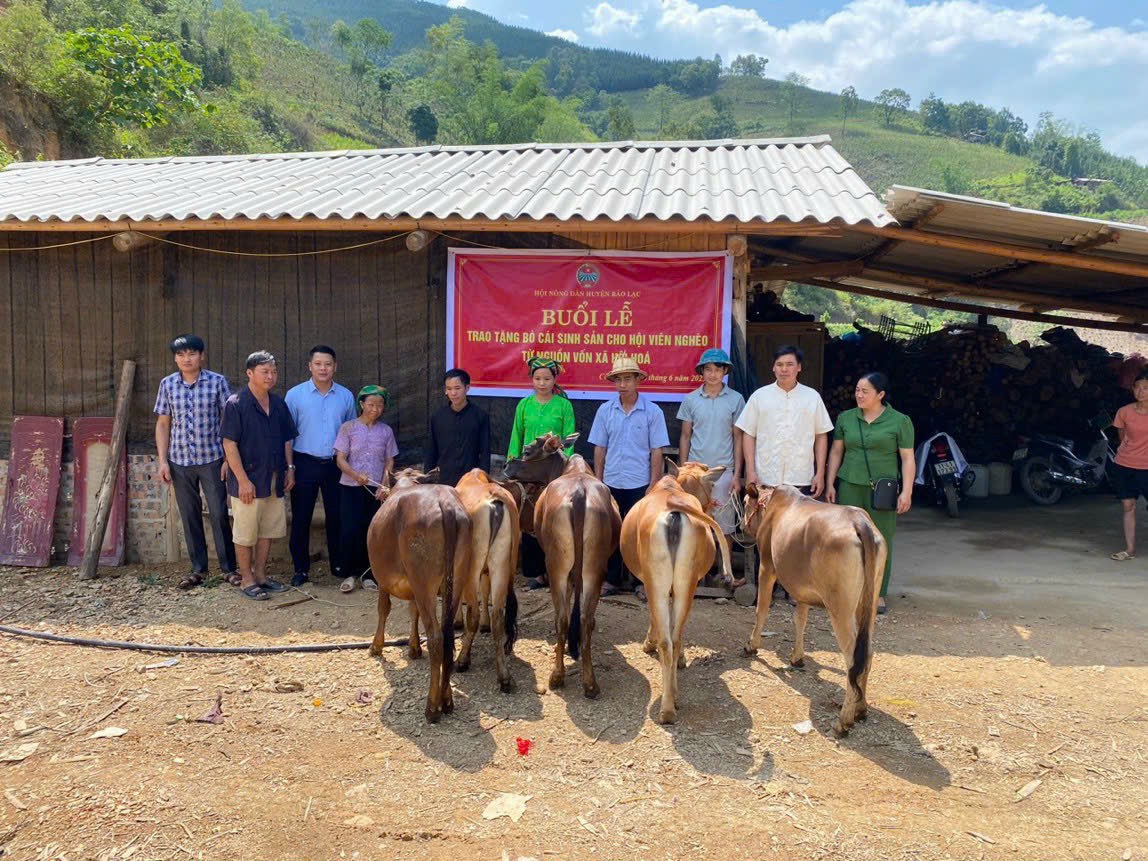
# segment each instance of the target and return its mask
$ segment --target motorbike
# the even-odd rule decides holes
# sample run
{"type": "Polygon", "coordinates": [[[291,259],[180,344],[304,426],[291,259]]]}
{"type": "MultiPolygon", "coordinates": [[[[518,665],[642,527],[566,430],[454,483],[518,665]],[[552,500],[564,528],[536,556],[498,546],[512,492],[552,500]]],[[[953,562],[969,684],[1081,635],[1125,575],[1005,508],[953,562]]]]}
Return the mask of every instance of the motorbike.
{"type": "Polygon", "coordinates": [[[921,479],[919,483],[926,484],[933,492],[935,503],[946,510],[949,516],[954,518],[959,516],[959,504],[976,478],[974,471],[956,457],[951,439],[947,434],[937,434],[923,446],[923,468],[920,472],[921,479]]]}
{"type": "Polygon", "coordinates": [[[1066,490],[1091,490],[1102,486],[1106,480],[1108,464],[1115,454],[1115,450],[1105,431],[1111,424],[1111,418],[1105,413],[1094,418],[1089,424],[1092,433],[1088,438],[1077,441],[1068,438],[1047,434],[1036,434],[1030,437],[1022,437],[1012,459],[1024,493],[1034,502],[1041,505],[1052,505],[1060,501],[1066,490]]]}

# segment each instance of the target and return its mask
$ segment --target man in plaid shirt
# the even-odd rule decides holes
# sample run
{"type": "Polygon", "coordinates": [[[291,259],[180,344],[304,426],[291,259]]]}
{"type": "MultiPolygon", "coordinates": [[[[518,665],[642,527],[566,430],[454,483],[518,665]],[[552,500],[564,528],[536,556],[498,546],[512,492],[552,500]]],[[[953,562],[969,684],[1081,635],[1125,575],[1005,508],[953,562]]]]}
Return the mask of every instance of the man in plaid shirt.
{"type": "Polygon", "coordinates": [[[201,486],[207,500],[216,551],[225,580],[234,585],[240,584],[227,506],[226,471],[221,435],[221,419],[223,406],[232,393],[225,377],[203,368],[205,345],[199,336],[187,334],[175,338],[170,345],[178,371],[161,380],[154,411],[157,416],[155,433],[160,477],[164,482],[173,484],[193,571],[180,583],[181,588],[190,588],[203,582],[208,570],[207,550],[200,497],[201,486]]]}

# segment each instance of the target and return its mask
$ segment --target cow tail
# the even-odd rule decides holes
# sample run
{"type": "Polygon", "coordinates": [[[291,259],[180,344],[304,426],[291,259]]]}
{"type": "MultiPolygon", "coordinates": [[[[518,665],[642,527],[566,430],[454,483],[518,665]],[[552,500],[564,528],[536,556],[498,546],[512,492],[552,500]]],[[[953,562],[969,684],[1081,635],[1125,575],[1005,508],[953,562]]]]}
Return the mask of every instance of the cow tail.
{"type": "MultiPolygon", "coordinates": [[[[506,598],[504,612],[505,638],[505,648],[510,651],[517,638],[517,622],[518,604],[512,583],[511,582],[506,598]]],[[[490,545],[493,545],[501,529],[505,514],[505,503],[500,499],[493,499],[489,507],[490,517],[490,545]]]]}
{"type": "Polygon", "coordinates": [[[873,528],[866,519],[857,526],[856,530],[860,545],[862,568],[864,573],[862,592],[855,614],[856,632],[852,663],[848,675],[848,681],[857,697],[861,699],[862,693],[858,680],[868,664],[871,646],[870,639],[875,617],[875,601],[874,594],[877,572],[871,568],[875,569],[878,559],[876,540],[873,533],[873,528]]]}
{"type": "Polygon", "coordinates": [[[442,617],[443,666],[453,666],[455,639],[455,623],[453,601],[454,560],[458,526],[454,511],[440,503],[441,521],[443,525],[445,558],[445,569],[442,587],[443,604],[442,617]]]}
{"type": "Polygon", "coordinates": [[[581,609],[580,605],[583,586],[583,550],[586,510],[586,492],[584,487],[579,486],[571,493],[571,527],[574,550],[574,560],[570,578],[573,588],[573,599],[567,637],[567,650],[573,660],[580,657],[581,609]]]}

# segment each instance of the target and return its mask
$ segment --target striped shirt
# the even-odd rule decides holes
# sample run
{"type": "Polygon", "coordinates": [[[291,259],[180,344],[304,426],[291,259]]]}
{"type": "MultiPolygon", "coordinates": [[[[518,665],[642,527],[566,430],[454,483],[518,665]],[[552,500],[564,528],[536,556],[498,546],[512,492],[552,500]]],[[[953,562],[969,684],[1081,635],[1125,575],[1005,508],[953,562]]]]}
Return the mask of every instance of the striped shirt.
{"type": "Polygon", "coordinates": [[[228,381],[220,374],[203,369],[194,383],[186,384],[178,371],[161,380],[153,413],[171,417],[169,462],[186,467],[206,464],[219,460],[224,456],[221,435],[221,421],[223,406],[232,393],[228,381]]]}

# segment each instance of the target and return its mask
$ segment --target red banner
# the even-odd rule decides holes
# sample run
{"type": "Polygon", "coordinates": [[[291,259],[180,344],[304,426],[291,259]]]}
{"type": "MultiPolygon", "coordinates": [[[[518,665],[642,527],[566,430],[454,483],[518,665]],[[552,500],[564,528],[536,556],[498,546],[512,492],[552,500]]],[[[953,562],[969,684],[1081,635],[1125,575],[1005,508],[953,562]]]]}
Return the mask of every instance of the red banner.
{"type": "Polygon", "coordinates": [[[556,358],[564,368],[560,383],[571,398],[601,398],[615,388],[605,377],[617,356],[631,356],[649,376],[641,391],[661,401],[678,401],[701,383],[693,370],[703,350],[717,346],[729,351],[731,318],[732,260],[727,252],[672,253],[464,250],[451,249],[448,264],[447,365],[468,370],[475,394],[523,396],[532,390],[525,360],[534,354],[556,358]]]}

